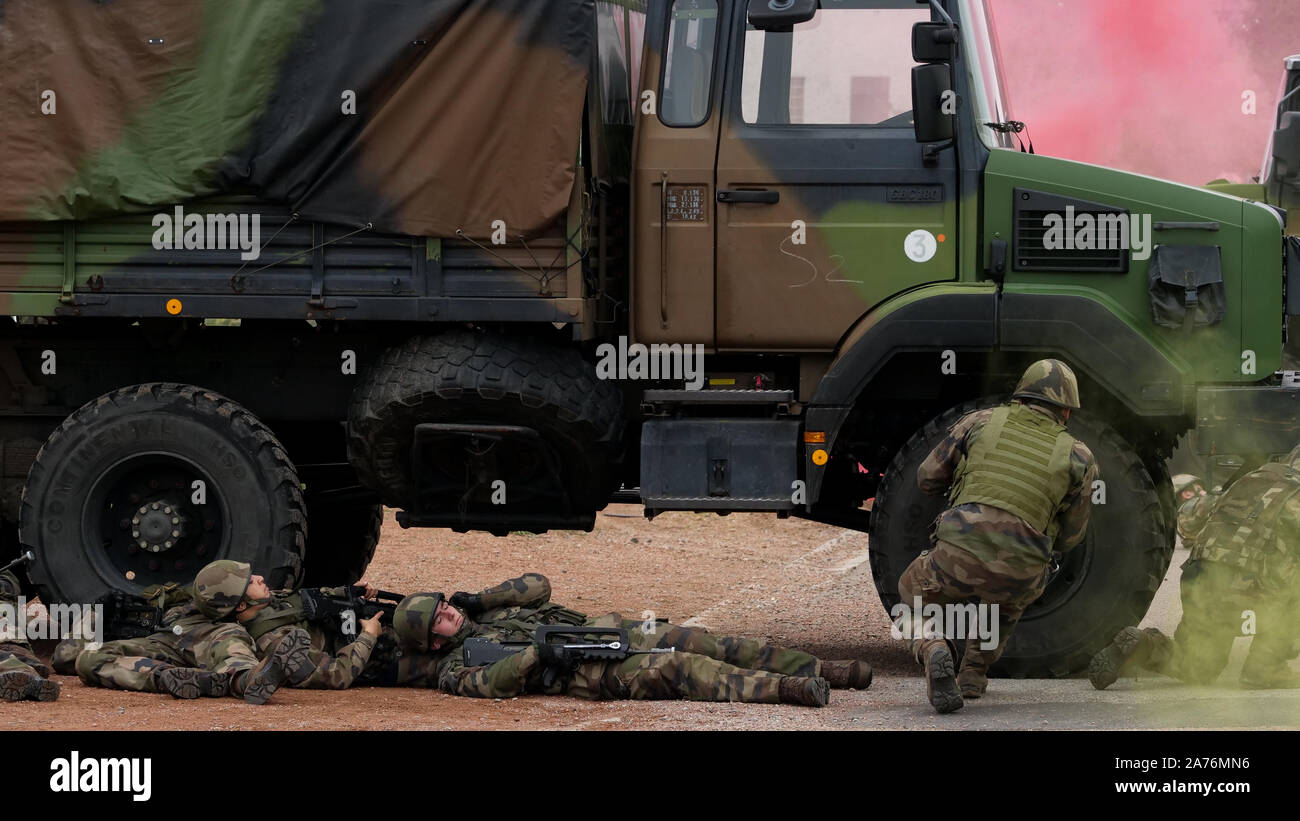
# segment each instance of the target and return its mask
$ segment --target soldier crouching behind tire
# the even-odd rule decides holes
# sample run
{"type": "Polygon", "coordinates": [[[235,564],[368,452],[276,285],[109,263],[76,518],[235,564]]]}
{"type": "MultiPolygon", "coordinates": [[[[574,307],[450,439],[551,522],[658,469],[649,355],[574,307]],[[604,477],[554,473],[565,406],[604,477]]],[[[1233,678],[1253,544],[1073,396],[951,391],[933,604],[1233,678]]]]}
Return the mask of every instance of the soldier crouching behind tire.
{"type": "Polygon", "coordinates": [[[903,634],[910,636],[913,656],[924,668],[929,702],[940,714],[961,709],[964,699],[980,698],[986,689],[988,670],[1000,657],[1025,608],[1041,595],[1049,580],[1053,552],[1065,553],[1082,541],[1091,512],[1090,488],[1098,472],[1091,451],[1065,431],[1071,411],[1080,407],[1076,376],[1065,363],[1050,358],[1031,364],[1017,384],[1010,404],[973,412],[958,420],[918,469],[919,488],[928,495],[948,494],[949,506],[936,520],[932,547],[916,558],[900,577],[899,592],[905,605],[950,604],[978,598],[979,607],[998,606],[996,645],[985,649],[986,638],[969,633],[960,672],[955,672],[955,648],[947,637],[933,633],[911,634],[910,625],[899,624],[903,634]]]}
{"type": "Polygon", "coordinates": [[[678,699],[798,704],[817,707],[826,706],[831,686],[865,688],[871,683],[871,668],[862,661],[823,661],[807,653],[771,645],[759,640],[713,635],[704,630],[656,622],[653,629],[644,629],[641,621],[623,619],[615,612],[595,619],[549,601],[550,583],[543,575],[530,573],[474,595],[458,591],[448,601],[440,592],[408,595],[398,607],[393,621],[406,646],[442,653],[438,668],[438,686],[445,692],[469,697],[500,698],[529,693],[563,694],[588,699],[678,699]],[[674,648],[670,654],[634,653],[621,660],[583,660],[552,645],[533,644],[489,665],[470,667],[463,662],[462,645],[468,637],[486,638],[498,642],[532,641],[537,627],[553,624],[627,629],[632,651],[674,648]]]}
{"type": "Polygon", "coordinates": [[[1295,610],[1300,603],[1300,449],[1298,445],[1282,463],[1268,463],[1234,481],[1220,494],[1194,497],[1186,505],[1178,526],[1191,551],[1182,567],[1180,589],[1183,615],[1172,640],[1156,629],[1125,628],[1092,660],[1088,673],[1093,686],[1102,690],[1114,683],[1125,666],[1142,667],[1194,684],[1212,684],[1226,667],[1235,638],[1249,632],[1255,635],[1241,673],[1242,685],[1251,689],[1300,687],[1300,678],[1288,668],[1288,662],[1300,652],[1300,630],[1296,626],[1295,610]]]}

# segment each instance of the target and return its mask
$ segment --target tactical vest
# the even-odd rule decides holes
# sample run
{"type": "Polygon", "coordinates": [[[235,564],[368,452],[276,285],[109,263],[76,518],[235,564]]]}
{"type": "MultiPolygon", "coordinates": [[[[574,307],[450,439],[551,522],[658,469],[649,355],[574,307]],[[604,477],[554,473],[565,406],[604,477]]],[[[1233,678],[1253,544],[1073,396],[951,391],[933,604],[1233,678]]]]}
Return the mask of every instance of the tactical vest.
{"type": "Polygon", "coordinates": [[[272,603],[257,613],[254,618],[242,623],[254,642],[273,630],[286,626],[297,626],[306,627],[307,624],[300,597],[297,593],[288,594],[272,592],[273,599],[272,603]]]}
{"type": "Polygon", "coordinates": [[[1278,550],[1275,534],[1279,520],[1290,499],[1300,492],[1300,473],[1285,464],[1269,462],[1233,483],[1218,500],[1190,552],[1189,559],[1212,561],[1231,565],[1251,574],[1262,575],[1267,558],[1278,550]]]}
{"type": "Polygon", "coordinates": [[[1055,515],[1070,486],[1070,456],[1075,441],[1060,423],[1022,404],[1017,403],[998,408],[980,431],[968,453],[956,469],[950,499],[950,506],[973,503],[991,506],[1016,515],[1036,529],[1054,539],[1058,528],[1055,515]]]}

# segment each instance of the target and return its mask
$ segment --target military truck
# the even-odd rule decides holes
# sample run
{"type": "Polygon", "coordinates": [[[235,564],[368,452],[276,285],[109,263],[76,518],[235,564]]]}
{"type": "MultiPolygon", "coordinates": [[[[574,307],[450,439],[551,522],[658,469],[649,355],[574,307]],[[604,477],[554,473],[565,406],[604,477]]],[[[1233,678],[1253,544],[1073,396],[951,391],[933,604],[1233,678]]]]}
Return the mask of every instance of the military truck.
{"type": "Polygon", "coordinates": [[[356,580],[375,551],[382,504],[397,508],[402,526],[509,532],[590,528],[611,499],[640,501],[646,511],[769,512],[869,532],[871,570],[885,606],[896,604],[898,574],[923,547],[944,500],[919,493],[915,468],[961,413],[1004,399],[1027,364],[1045,356],[1066,360],[1079,375],[1084,408],[1069,423],[1101,465],[1092,526],[1019,627],[1001,666],[1007,675],[1066,675],[1145,612],[1174,548],[1174,505],[1165,460],[1181,436],[1200,424],[1206,446],[1285,452],[1295,438],[1294,393],[1276,379],[1287,311],[1284,284],[1300,267],[1276,206],[1025,151],[1010,109],[992,16],[985,0],[606,0],[377,2],[43,4],[10,0],[0,16],[0,298],[9,317],[0,335],[2,514],[12,542],[36,551],[30,577],[44,598],[80,601],[191,574],[216,557],[248,559],[277,585],[356,580]]]}
{"type": "Polygon", "coordinates": [[[1300,134],[1300,55],[1293,55],[1283,59],[1284,70],[1273,119],[1273,131],[1266,148],[1260,175],[1252,183],[1233,183],[1226,180],[1216,180],[1205,186],[1213,190],[1277,206],[1288,210],[1287,234],[1300,234],[1300,218],[1294,209],[1300,207],[1300,134]]]}

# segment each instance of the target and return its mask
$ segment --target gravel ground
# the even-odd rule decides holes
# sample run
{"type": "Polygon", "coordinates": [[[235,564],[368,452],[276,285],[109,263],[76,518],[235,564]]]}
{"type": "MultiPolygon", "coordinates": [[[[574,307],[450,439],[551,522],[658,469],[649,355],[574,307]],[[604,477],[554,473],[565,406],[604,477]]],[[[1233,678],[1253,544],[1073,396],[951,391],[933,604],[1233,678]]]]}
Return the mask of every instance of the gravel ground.
{"type": "MultiPolygon", "coordinates": [[[[599,516],[595,532],[505,537],[397,527],[389,511],[384,535],[367,580],[394,591],[478,589],[530,570],[551,578],[554,600],[591,614],[614,610],[639,619],[644,611],[717,632],[759,636],[830,658],[866,658],[876,667],[876,679],[869,691],[834,691],[829,708],[678,702],[594,702],[539,696],[493,701],[458,698],[424,690],[367,688],[341,692],[284,690],[260,708],[233,699],[177,701],[165,696],[84,687],[75,677],[61,677],[63,692],[58,702],[0,704],[0,729],[756,729],[1264,727],[1300,727],[1300,691],[1248,693],[1225,688],[1192,688],[1158,677],[1124,681],[1099,694],[1083,680],[994,681],[987,697],[950,716],[936,716],[925,702],[922,682],[901,643],[889,638],[889,625],[870,578],[866,535],[801,520],[762,515],[665,514],[647,523],[636,506],[614,505],[599,516]]],[[[1169,630],[1178,620],[1177,571],[1179,555],[1145,622],[1169,630]]],[[[1239,647],[1221,683],[1235,678],[1244,648],[1239,647]]]]}

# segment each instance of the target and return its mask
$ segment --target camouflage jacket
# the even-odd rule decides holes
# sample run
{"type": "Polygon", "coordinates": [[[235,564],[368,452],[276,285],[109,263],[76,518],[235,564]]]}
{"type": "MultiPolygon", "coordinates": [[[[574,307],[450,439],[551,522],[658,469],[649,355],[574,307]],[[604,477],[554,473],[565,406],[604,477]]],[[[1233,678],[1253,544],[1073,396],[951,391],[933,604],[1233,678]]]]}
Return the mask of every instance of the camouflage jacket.
{"type": "Polygon", "coordinates": [[[1177,532],[1184,542],[1184,547],[1190,548],[1208,520],[1214,505],[1222,494],[1221,490],[1202,495],[1198,495],[1182,503],[1177,512],[1177,532]]]}
{"type": "MultiPolygon", "coordinates": [[[[1278,463],[1269,463],[1237,480],[1216,497],[1204,523],[1192,537],[1189,561],[1208,561],[1230,566],[1239,574],[1252,580],[1261,592],[1289,597],[1300,593],[1300,473],[1278,463]]],[[[1203,513],[1205,506],[1203,502],[1193,513],[1203,513]]]]}
{"type": "Polygon", "coordinates": [[[488,666],[465,667],[461,642],[468,637],[484,638],[494,641],[531,641],[537,627],[550,624],[586,624],[589,620],[584,614],[550,602],[551,587],[547,578],[540,574],[529,573],[481,592],[483,610],[474,619],[472,629],[454,645],[446,648],[437,668],[439,688],[445,692],[465,696],[494,698],[511,697],[524,692],[540,690],[541,671],[536,649],[531,647],[488,666]]]}
{"type": "MultiPolygon", "coordinates": [[[[311,636],[310,660],[316,671],[298,687],[328,689],[344,689],[352,685],[366,669],[376,644],[376,638],[360,631],[352,641],[345,641],[338,636],[327,632],[319,625],[308,622],[303,616],[301,600],[296,592],[283,590],[272,592],[272,602],[258,611],[252,618],[241,622],[255,641],[260,654],[265,654],[281,637],[294,628],[305,628],[311,636]]],[[[326,592],[335,595],[346,595],[344,588],[325,588],[326,592]]],[[[391,625],[385,625],[383,629],[391,631],[391,625]]]]}
{"type": "MultiPolygon", "coordinates": [[[[985,563],[1004,565],[1009,571],[1026,571],[1045,566],[1054,550],[1065,553],[1082,541],[1091,514],[1091,487],[1098,474],[1094,457],[1086,445],[1076,441],[1071,451],[1069,488],[1056,513],[1057,533],[1055,541],[1017,516],[992,506],[976,503],[965,504],[947,509],[937,518],[934,527],[934,538],[965,549],[985,563]]],[[[917,477],[920,490],[929,495],[947,495],[952,485],[954,474],[994,411],[990,408],[966,414],[950,428],[947,435],[931,452],[919,467],[917,477]]]]}

